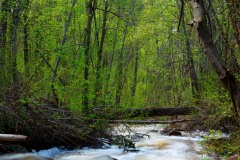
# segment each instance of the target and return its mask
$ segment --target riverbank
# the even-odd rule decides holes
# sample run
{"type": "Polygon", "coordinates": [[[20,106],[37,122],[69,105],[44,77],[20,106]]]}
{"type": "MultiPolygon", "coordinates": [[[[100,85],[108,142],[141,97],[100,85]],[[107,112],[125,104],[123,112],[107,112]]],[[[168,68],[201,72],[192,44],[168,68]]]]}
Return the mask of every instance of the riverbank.
{"type": "MultiPolygon", "coordinates": [[[[166,125],[153,124],[151,125],[129,125],[121,124],[112,126],[112,129],[109,134],[113,137],[120,137],[124,138],[123,141],[127,142],[126,139],[132,140],[135,146],[129,147],[131,146],[115,145],[116,141],[109,142],[111,141],[102,138],[101,140],[106,142],[105,144],[97,148],[93,148],[88,146],[76,148],[71,150],[67,148],[58,147],[54,147],[49,149],[37,151],[33,150],[32,155],[28,153],[23,155],[16,155],[19,156],[28,156],[33,157],[38,156],[42,158],[52,159],[59,160],[72,160],[79,159],[90,160],[102,158],[109,160],[109,158],[120,160],[146,160],[151,159],[158,160],[166,160],[170,159],[183,160],[197,160],[195,159],[204,160],[209,159],[207,160],[224,159],[215,155],[210,155],[206,147],[202,146],[205,137],[210,136],[210,133],[201,131],[191,131],[193,132],[179,131],[182,136],[170,136],[162,133],[166,125]]],[[[229,135],[215,135],[223,138],[227,138],[229,135]]]]}
{"type": "Polygon", "coordinates": [[[0,133],[5,134],[16,134],[23,135],[27,136],[27,141],[18,143],[0,142],[0,153],[21,152],[31,151],[33,149],[39,150],[53,147],[58,146],[64,146],[71,149],[86,146],[101,146],[102,142],[98,140],[98,138],[107,136],[105,128],[109,125],[103,121],[99,122],[100,121],[90,122],[81,118],[81,115],[75,116],[70,109],[63,106],[57,106],[54,104],[39,102],[37,103],[22,103],[0,104],[0,133]]]}

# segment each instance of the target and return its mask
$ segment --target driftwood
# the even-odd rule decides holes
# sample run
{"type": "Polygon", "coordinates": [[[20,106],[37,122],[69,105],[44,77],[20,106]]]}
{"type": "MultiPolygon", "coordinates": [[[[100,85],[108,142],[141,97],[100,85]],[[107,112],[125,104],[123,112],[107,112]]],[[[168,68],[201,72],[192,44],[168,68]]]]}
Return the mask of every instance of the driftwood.
{"type": "Polygon", "coordinates": [[[27,141],[27,136],[21,135],[7,134],[0,134],[0,142],[20,142],[27,141]]]}
{"type": "Polygon", "coordinates": [[[110,123],[113,124],[118,123],[133,124],[172,124],[186,122],[195,121],[192,119],[183,119],[183,120],[167,121],[162,121],[146,120],[147,121],[141,120],[106,120],[110,123]]]}

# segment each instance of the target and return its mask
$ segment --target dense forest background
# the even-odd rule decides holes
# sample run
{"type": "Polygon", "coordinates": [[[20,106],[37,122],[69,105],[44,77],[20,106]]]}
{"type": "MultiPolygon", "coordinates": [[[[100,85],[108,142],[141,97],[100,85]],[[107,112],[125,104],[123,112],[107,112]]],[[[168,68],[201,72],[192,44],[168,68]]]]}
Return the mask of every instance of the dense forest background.
{"type": "MultiPolygon", "coordinates": [[[[89,111],[95,107],[107,106],[139,108],[144,107],[196,106],[203,110],[214,110],[214,112],[228,113],[232,106],[229,94],[224,88],[200,46],[196,31],[187,25],[192,19],[193,10],[190,3],[186,3],[184,11],[181,15],[183,18],[179,20],[181,1],[175,0],[164,1],[160,0],[92,0],[88,1],[66,0],[37,1],[31,0],[2,0],[0,16],[0,81],[1,85],[0,92],[0,102],[9,102],[13,101],[30,102],[40,99],[50,100],[59,104],[63,103],[68,105],[73,110],[89,111]]],[[[239,73],[239,52],[227,3],[223,0],[207,0],[205,5],[213,40],[224,61],[235,73],[239,73]]]]}
{"type": "MultiPolygon", "coordinates": [[[[98,142],[99,138],[106,134],[106,121],[97,121],[101,119],[109,119],[113,117],[116,119],[127,118],[116,113],[123,110],[122,115],[130,112],[126,109],[190,107],[195,107],[199,111],[186,118],[195,119],[191,125],[204,130],[217,129],[234,134],[228,143],[221,141],[214,146],[220,145],[227,147],[221,150],[221,154],[226,154],[226,148],[231,150],[227,154],[237,153],[239,149],[240,84],[239,72],[240,50],[240,1],[230,0],[193,0],[192,2],[184,0],[46,0],[0,0],[0,7],[0,133],[11,133],[24,134],[28,136],[29,142],[26,146],[28,150],[34,148],[40,149],[55,146],[69,146],[73,147],[98,142]],[[118,110],[115,114],[114,110],[118,110]]],[[[0,146],[0,151],[4,148],[0,146]]]]}

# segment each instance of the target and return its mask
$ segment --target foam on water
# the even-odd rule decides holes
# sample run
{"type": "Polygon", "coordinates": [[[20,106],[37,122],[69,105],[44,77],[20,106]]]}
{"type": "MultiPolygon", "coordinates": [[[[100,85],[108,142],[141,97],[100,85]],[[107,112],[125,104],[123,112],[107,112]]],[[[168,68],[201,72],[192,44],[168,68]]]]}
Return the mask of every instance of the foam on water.
{"type": "Polygon", "coordinates": [[[140,152],[125,152],[117,146],[112,146],[107,149],[86,149],[76,150],[66,153],[68,154],[62,153],[54,158],[61,160],[74,160],[79,159],[84,160],[88,160],[92,158],[104,155],[108,155],[119,160],[197,160],[203,157],[200,153],[201,148],[199,144],[198,145],[199,138],[187,137],[167,136],[161,135],[158,133],[153,133],[148,131],[154,126],[147,126],[142,127],[137,127],[136,131],[142,131],[142,133],[148,133],[151,138],[145,137],[136,143],[136,147],[140,149],[140,152]]]}

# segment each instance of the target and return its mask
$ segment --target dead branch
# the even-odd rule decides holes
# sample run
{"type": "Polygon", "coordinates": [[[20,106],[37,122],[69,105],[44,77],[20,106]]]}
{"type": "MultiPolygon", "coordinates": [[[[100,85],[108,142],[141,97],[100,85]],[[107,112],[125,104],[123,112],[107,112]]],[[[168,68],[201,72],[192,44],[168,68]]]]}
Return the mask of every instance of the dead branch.
{"type": "Polygon", "coordinates": [[[27,136],[22,135],[8,134],[0,134],[0,142],[18,142],[27,141],[27,136]]]}

